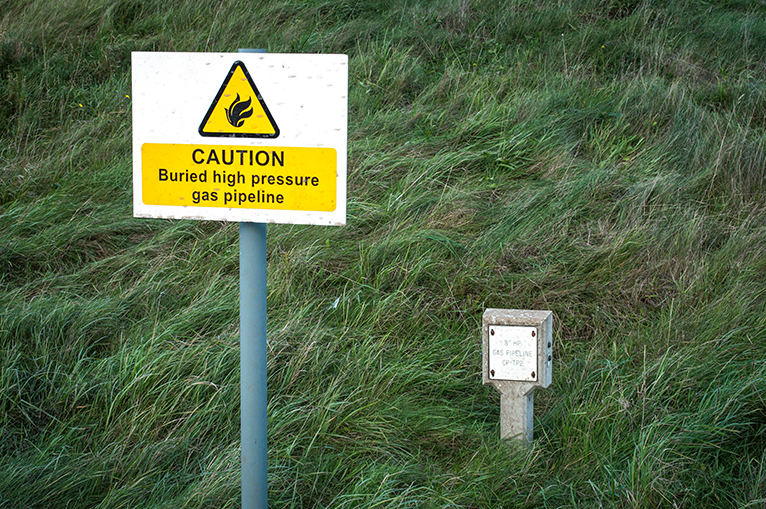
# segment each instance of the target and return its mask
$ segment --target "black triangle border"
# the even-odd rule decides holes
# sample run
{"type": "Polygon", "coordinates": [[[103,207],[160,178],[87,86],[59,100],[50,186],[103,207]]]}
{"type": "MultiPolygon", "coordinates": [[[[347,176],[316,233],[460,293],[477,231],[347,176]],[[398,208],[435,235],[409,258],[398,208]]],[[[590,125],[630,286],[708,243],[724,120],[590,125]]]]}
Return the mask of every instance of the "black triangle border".
{"type": "Polygon", "coordinates": [[[198,131],[201,136],[206,137],[250,138],[278,138],[280,131],[270,111],[266,105],[258,89],[254,83],[244,63],[238,60],[234,62],[230,70],[199,127],[198,131]],[[275,131],[273,134],[251,133],[212,133],[203,131],[205,126],[222,96],[238,65],[241,68],[256,96],[262,108],[275,131]]]}

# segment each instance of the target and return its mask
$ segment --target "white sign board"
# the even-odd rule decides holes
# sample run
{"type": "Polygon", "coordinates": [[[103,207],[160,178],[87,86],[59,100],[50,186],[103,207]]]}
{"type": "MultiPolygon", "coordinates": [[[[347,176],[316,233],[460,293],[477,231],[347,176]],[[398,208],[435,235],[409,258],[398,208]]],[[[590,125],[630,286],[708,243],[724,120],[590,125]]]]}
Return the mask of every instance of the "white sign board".
{"type": "Polygon", "coordinates": [[[490,379],[497,380],[522,381],[537,381],[538,372],[538,331],[536,327],[512,326],[490,325],[489,330],[489,359],[490,379]]]}
{"type": "Polygon", "coordinates": [[[133,52],[132,59],[134,217],[219,220],[327,225],[345,225],[346,215],[348,56],[342,55],[244,53],[181,53],[133,52]]]}

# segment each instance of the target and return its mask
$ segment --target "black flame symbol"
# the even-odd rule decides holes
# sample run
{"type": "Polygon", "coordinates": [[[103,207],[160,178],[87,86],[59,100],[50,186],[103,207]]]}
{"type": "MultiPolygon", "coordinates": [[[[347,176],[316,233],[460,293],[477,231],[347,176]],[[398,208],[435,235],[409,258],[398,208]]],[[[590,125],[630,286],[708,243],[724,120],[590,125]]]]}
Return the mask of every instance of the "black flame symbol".
{"type": "Polygon", "coordinates": [[[249,118],[253,113],[253,109],[250,108],[251,102],[250,98],[243,102],[240,102],[240,97],[238,93],[236,98],[229,108],[225,108],[227,119],[230,124],[235,127],[241,127],[244,123],[244,119],[249,118]]]}

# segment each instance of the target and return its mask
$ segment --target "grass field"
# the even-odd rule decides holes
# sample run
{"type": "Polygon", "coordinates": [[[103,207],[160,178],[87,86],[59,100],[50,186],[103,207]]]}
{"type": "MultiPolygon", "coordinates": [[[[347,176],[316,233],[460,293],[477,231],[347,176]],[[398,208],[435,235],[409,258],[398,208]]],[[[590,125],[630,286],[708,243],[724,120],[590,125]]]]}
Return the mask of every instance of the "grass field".
{"type": "Polygon", "coordinates": [[[186,2],[166,0],[0,0],[0,508],[234,508],[240,505],[238,237],[236,224],[132,218],[130,51],[233,51],[246,47],[273,51],[349,54],[349,189],[346,227],[269,225],[269,506],[314,508],[766,507],[766,3],[762,1],[538,0],[347,0],[186,2]],[[489,307],[554,311],[554,384],[535,394],[535,441],[529,452],[515,450],[499,440],[499,393],[481,384],[480,315],[489,307]]]}

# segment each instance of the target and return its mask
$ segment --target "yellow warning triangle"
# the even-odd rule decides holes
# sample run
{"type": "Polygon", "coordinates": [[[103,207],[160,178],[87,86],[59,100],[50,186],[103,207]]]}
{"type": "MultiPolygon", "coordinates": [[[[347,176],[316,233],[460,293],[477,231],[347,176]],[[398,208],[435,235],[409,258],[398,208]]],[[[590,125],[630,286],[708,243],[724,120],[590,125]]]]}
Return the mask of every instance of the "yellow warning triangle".
{"type": "Polygon", "coordinates": [[[244,65],[241,61],[237,61],[233,65],[212,103],[199,128],[199,135],[207,137],[241,137],[264,138],[277,138],[280,132],[269,110],[244,65]]]}

